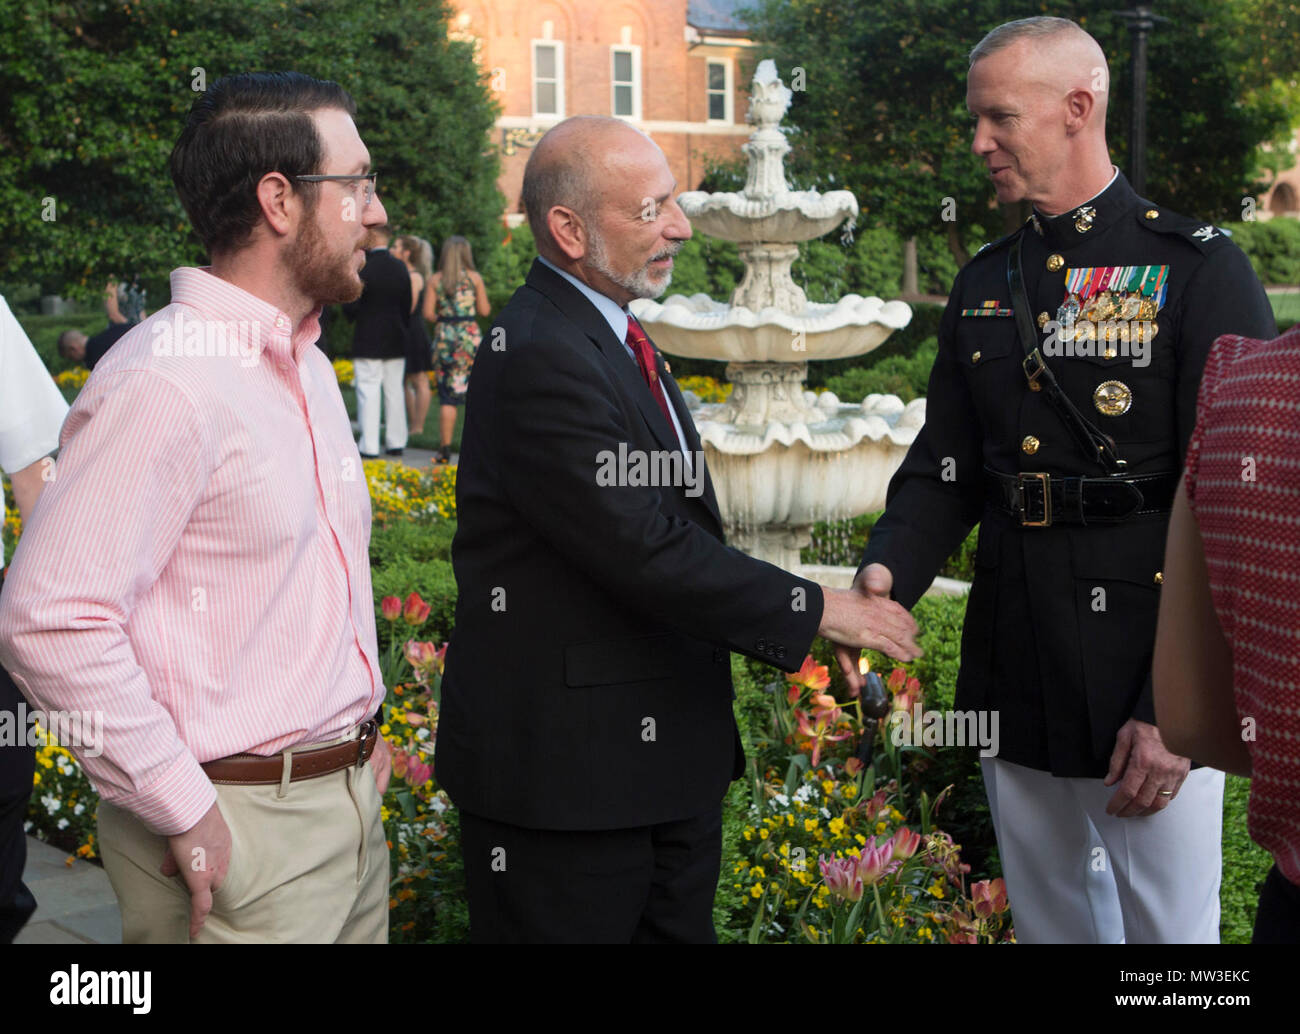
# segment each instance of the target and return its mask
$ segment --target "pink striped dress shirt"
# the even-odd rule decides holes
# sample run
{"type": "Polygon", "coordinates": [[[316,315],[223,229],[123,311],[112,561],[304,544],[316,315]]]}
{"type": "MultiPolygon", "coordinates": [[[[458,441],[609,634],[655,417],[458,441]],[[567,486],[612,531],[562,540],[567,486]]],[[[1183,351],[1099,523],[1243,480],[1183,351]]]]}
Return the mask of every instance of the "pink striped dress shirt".
{"type": "Polygon", "coordinates": [[[331,363],[314,343],[320,330],[314,313],[294,331],[286,313],[203,269],[181,268],[171,274],[172,302],[120,339],[101,361],[75,402],[62,429],[57,465],[18,544],[0,599],[0,659],[39,709],[102,713],[102,741],[74,751],[103,799],[131,811],[157,834],[175,834],[193,827],[217,798],[199,763],[241,752],[268,755],[291,745],[334,738],[375,712],[384,691],[378,661],[368,549],[371,515],[364,471],[331,363]]]}

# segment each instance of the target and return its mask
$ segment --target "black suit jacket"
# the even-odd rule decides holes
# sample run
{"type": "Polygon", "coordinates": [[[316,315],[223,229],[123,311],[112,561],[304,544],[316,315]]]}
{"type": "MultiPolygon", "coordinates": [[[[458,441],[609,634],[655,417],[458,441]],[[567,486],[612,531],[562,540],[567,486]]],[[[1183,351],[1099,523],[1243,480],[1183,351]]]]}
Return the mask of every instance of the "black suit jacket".
{"type": "MultiPolygon", "coordinates": [[[[461,810],[533,829],[587,830],[634,827],[699,815],[719,805],[729,781],[743,773],[743,756],[732,711],[729,650],[750,654],[790,672],[799,668],[820,623],[822,602],[819,586],[726,546],[711,482],[693,496],[684,488],[610,484],[598,475],[603,453],[680,451],[675,435],[627,352],[598,310],[569,282],[537,261],[479,349],[470,380],[457,486],[458,526],[452,549],[459,596],[442,689],[436,752],[436,776],[461,810]]],[[[701,468],[700,442],[679,391],[657,357],[660,375],[701,468]]]]}
{"type": "Polygon", "coordinates": [[[343,306],[345,314],[355,322],[353,358],[392,359],[405,358],[411,315],[411,290],[410,275],[406,265],[385,249],[370,249],[360,274],[364,287],[360,299],[343,306]]]}

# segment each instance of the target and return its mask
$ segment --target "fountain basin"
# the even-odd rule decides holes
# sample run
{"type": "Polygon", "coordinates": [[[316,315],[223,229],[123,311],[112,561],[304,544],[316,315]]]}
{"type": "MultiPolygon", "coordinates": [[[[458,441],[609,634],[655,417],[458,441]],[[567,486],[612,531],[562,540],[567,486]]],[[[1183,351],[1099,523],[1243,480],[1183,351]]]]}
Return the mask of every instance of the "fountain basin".
{"type": "Polygon", "coordinates": [[[750,197],[743,193],[708,193],[697,191],[685,192],[678,197],[678,204],[693,224],[693,229],[706,235],[739,243],[795,243],[814,239],[832,231],[847,218],[856,218],[860,207],[850,191],[817,192],[784,190],[770,196],[750,197]]]}
{"type": "Polygon", "coordinates": [[[750,429],[714,419],[726,413],[724,403],[697,408],[696,422],[721,509],[728,523],[741,527],[754,524],[804,525],[883,509],[888,483],[926,419],[924,398],[905,404],[895,395],[870,395],[859,405],[835,405],[833,414],[819,401],[810,408],[830,418],[820,423],[772,421],[762,429],[750,429]]]}
{"type": "Polygon", "coordinates": [[[661,304],[643,298],[629,305],[637,319],[650,330],[658,347],[671,355],[734,362],[800,362],[843,358],[868,353],[882,343],[895,330],[906,327],[913,313],[906,303],[850,294],[833,303],[807,303],[799,313],[790,313],[771,306],[757,311],[716,301],[701,293],[688,297],[673,294],[661,304]]]}

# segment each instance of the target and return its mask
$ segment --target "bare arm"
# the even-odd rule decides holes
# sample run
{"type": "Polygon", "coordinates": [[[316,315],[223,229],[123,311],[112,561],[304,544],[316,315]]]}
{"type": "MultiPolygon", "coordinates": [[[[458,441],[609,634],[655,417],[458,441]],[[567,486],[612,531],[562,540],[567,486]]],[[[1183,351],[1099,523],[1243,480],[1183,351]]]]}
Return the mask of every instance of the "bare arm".
{"type": "Polygon", "coordinates": [[[120,311],[118,300],[118,283],[109,280],[105,294],[105,306],[107,315],[111,323],[121,324],[127,322],[126,318],[120,311]]]}
{"type": "Polygon", "coordinates": [[[480,274],[476,271],[472,271],[470,274],[475,286],[476,296],[476,304],[477,314],[482,317],[488,316],[491,311],[484,282],[480,274]]]}
{"type": "Polygon", "coordinates": [[[24,524],[28,523],[32,509],[46,482],[42,475],[49,457],[45,457],[13,473],[11,479],[16,504],[24,524]]]}
{"type": "Polygon", "coordinates": [[[1215,614],[1201,534],[1187,499],[1184,483],[1180,482],[1171,513],[1153,664],[1155,707],[1161,736],[1168,750],[1237,775],[1250,775],[1251,763],[1233,696],[1232,651],[1215,614]]]}
{"type": "Polygon", "coordinates": [[[423,316],[427,322],[437,323],[436,305],[440,274],[434,272],[429,281],[429,287],[426,293],[424,303],[423,316]]]}
{"type": "Polygon", "coordinates": [[[410,271],[411,295],[411,313],[414,313],[424,281],[422,275],[414,271],[410,271]]]}

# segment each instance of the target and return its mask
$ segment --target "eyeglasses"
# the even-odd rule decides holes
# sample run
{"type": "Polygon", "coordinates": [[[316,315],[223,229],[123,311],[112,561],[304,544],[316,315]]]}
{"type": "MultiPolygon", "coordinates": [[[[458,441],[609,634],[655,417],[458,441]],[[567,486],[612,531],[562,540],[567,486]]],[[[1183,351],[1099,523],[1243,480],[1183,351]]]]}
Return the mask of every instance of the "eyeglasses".
{"type": "Polygon", "coordinates": [[[294,177],[295,180],[305,182],[324,182],[331,181],[346,182],[365,181],[363,206],[369,206],[375,195],[376,187],[377,173],[373,172],[367,174],[347,175],[320,175],[316,174],[310,175],[298,175],[294,177]]]}

